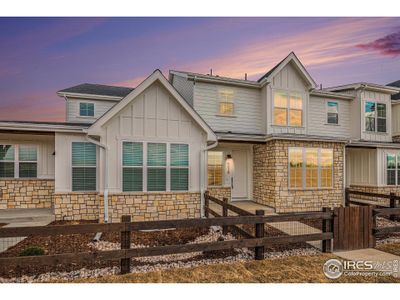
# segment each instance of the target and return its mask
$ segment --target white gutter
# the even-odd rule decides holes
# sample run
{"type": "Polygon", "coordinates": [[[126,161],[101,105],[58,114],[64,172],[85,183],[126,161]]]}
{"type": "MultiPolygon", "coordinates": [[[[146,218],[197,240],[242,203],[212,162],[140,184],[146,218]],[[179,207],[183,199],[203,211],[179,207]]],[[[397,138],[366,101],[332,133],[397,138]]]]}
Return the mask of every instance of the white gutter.
{"type": "Polygon", "coordinates": [[[109,216],[109,212],[108,207],[109,209],[108,200],[108,191],[109,193],[108,186],[108,158],[107,160],[108,154],[108,146],[97,141],[93,139],[86,135],[86,139],[90,142],[100,147],[104,150],[105,154],[105,160],[104,164],[105,164],[104,184],[104,222],[108,224],[109,216]]]}
{"type": "Polygon", "coordinates": [[[218,139],[217,141],[210,145],[200,151],[200,168],[199,173],[200,177],[199,181],[200,183],[201,203],[201,216],[202,218],[205,217],[204,205],[205,203],[204,195],[205,191],[205,185],[204,181],[205,173],[205,155],[207,151],[211,149],[216,147],[218,144],[218,139]]]}

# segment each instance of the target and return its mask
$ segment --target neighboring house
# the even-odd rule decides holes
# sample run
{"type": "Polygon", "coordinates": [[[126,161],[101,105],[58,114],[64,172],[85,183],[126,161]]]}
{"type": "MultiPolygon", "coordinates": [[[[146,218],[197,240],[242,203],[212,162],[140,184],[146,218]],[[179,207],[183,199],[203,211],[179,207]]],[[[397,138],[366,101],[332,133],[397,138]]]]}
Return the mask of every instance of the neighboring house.
{"type": "Polygon", "coordinates": [[[134,89],[100,85],[84,84],[59,91],[58,95],[64,98],[66,103],[66,123],[26,122],[0,122],[0,209],[12,208],[43,207],[53,208],[57,219],[94,219],[118,221],[123,214],[131,214],[134,220],[141,220],[198,217],[203,213],[203,194],[206,189],[219,198],[228,197],[230,201],[250,200],[275,208],[276,212],[318,210],[343,204],[345,187],[397,193],[400,182],[400,144],[393,142],[400,133],[397,103],[389,98],[400,92],[400,88],[364,83],[351,84],[327,89],[320,89],[295,54],[291,53],[257,81],[244,80],[179,71],[170,71],[169,81],[157,70],[134,89]]]}

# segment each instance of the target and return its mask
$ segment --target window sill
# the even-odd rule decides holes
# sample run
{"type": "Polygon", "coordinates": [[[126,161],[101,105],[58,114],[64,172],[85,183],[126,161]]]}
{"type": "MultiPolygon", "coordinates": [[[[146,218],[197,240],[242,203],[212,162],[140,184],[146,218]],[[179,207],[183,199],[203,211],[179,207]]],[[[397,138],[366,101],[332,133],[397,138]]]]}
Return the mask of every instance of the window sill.
{"type": "Polygon", "coordinates": [[[363,133],[368,134],[375,134],[382,135],[386,135],[390,134],[388,132],[384,132],[370,131],[363,131],[363,133]]]}
{"type": "Polygon", "coordinates": [[[287,128],[294,128],[305,129],[305,127],[303,126],[285,125],[282,125],[272,124],[271,127],[287,128]]]}
{"type": "Polygon", "coordinates": [[[228,115],[220,114],[216,114],[217,117],[222,117],[233,118],[237,118],[237,116],[235,115],[228,115]]]}
{"type": "Polygon", "coordinates": [[[94,116],[84,116],[78,115],[77,118],[88,119],[96,119],[96,117],[94,116]]]}
{"type": "Polygon", "coordinates": [[[330,123],[326,123],[323,125],[334,126],[342,126],[340,124],[330,123]]]}

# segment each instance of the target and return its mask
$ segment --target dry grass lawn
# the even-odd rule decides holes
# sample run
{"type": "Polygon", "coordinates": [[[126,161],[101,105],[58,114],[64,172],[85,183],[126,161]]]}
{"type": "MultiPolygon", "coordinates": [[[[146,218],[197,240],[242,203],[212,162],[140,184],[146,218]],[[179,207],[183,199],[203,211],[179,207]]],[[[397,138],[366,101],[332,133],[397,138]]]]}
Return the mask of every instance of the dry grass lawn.
{"type": "Polygon", "coordinates": [[[376,249],[393,254],[399,256],[400,256],[400,243],[393,243],[389,244],[384,244],[376,246],[376,249]]]}
{"type": "Polygon", "coordinates": [[[344,282],[356,283],[361,282],[387,282],[400,283],[400,278],[396,279],[392,277],[378,277],[378,278],[358,276],[358,277],[343,276],[338,280],[331,280],[326,278],[322,270],[323,264],[330,258],[336,257],[331,254],[323,254],[314,256],[297,256],[280,259],[257,261],[242,263],[212,265],[183,269],[173,269],[155,272],[122,275],[99,278],[74,280],[74,283],[180,283],[307,283],[311,282],[315,283],[344,282]]]}

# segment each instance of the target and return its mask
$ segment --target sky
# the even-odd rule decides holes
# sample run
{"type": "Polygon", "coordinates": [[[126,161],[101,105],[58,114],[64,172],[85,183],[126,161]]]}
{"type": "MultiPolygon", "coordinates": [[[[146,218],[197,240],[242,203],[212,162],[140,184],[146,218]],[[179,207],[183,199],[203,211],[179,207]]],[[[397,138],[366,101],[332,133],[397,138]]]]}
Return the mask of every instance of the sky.
{"type": "Polygon", "coordinates": [[[212,68],[214,74],[236,78],[244,78],[245,73],[255,81],[291,52],[295,52],[317,83],[325,87],[361,81],[386,84],[400,79],[400,18],[286,18],[276,17],[254,18],[150,18],[146,17],[116,18],[0,18],[0,120],[65,121],[65,101],[55,94],[59,90],[83,83],[93,83],[132,87],[136,86],[156,69],[160,69],[166,77],[170,69],[206,73],[212,68]]]}

